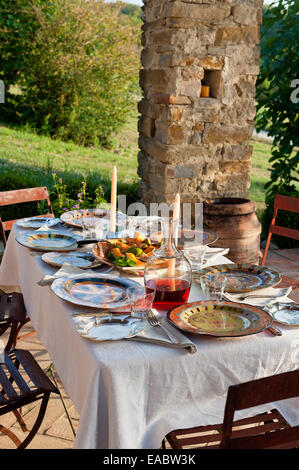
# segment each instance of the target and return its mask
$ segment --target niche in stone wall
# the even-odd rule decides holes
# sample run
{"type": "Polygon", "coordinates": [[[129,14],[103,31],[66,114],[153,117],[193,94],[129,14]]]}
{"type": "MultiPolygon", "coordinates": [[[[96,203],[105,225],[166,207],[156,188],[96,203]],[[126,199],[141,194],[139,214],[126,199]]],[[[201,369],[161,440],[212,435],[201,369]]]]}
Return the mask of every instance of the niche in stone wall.
{"type": "Polygon", "coordinates": [[[209,86],[210,88],[210,97],[218,99],[221,97],[222,93],[223,82],[222,79],[222,74],[221,70],[204,70],[204,78],[202,82],[202,85],[209,86]]]}

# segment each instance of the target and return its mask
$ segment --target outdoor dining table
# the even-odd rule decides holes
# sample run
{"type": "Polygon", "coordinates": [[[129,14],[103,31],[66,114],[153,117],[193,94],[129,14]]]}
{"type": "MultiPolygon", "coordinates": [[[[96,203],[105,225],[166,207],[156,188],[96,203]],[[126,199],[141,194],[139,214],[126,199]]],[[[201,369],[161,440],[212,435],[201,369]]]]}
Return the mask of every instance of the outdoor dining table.
{"type": "MultiPolygon", "coordinates": [[[[7,291],[19,290],[23,293],[26,309],[39,339],[48,351],[66,391],[72,400],[80,417],[74,448],[80,449],[154,449],[159,447],[164,436],[173,429],[218,423],[222,422],[227,389],[231,385],[291,370],[297,369],[299,362],[299,328],[279,325],[283,336],[275,336],[266,330],[249,336],[231,338],[221,338],[204,335],[186,334],[198,350],[192,354],[185,350],[137,341],[128,340],[97,342],[84,338],[77,333],[72,316],[75,311],[85,310],[57,297],[49,286],[37,285],[43,276],[54,273],[56,269],[42,262],[40,254],[18,244],[15,239],[17,230],[15,225],[10,234],[0,269],[0,288],[7,291]]],[[[240,418],[274,408],[278,409],[292,425],[299,425],[299,397],[237,413],[240,418]]],[[[201,292],[198,283],[193,281],[189,301],[201,300],[201,292]]],[[[134,279],[143,284],[143,278],[135,275],[134,279]]]]}

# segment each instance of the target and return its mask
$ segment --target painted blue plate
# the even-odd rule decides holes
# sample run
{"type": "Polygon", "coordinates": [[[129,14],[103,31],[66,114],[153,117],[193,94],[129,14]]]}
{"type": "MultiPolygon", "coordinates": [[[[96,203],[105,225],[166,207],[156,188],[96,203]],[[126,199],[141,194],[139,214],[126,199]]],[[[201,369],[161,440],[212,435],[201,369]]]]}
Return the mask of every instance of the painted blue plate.
{"type": "Polygon", "coordinates": [[[78,247],[76,239],[70,236],[62,234],[55,232],[44,232],[40,232],[26,233],[21,233],[16,236],[16,241],[20,244],[26,247],[37,250],[44,251],[70,251],[75,249],[78,247]]]}
{"type": "Polygon", "coordinates": [[[126,293],[127,287],[137,287],[141,285],[135,281],[125,278],[121,278],[103,274],[93,274],[87,273],[85,274],[79,274],[72,276],[65,277],[54,280],[51,286],[52,291],[59,297],[76,305],[85,306],[101,309],[110,309],[123,308],[129,305],[126,293]]]}

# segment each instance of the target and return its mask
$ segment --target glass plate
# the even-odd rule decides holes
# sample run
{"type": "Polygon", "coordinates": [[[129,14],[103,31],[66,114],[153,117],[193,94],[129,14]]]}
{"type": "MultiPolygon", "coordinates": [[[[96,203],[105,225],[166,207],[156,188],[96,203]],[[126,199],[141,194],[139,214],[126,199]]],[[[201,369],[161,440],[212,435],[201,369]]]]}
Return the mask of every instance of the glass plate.
{"type": "Polygon", "coordinates": [[[70,236],[57,233],[57,232],[41,232],[25,233],[21,234],[21,233],[16,236],[16,241],[20,244],[29,248],[44,251],[68,251],[76,249],[78,245],[76,239],[70,236]]]}
{"type": "Polygon", "coordinates": [[[271,326],[273,320],[271,316],[266,312],[258,308],[248,305],[240,304],[233,302],[209,300],[211,301],[203,301],[186,304],[176,307],[168,312],[167,317],[173,324],[181,329],[191,333],[209,335],[221,337],[232,337],[245,336],[258,333],[271,326]]]}
{"type": "Polygon", "coordinates": [[[49,227],[56,225],[60,222],[60,219],[56,218],[44,217],[32,217],[30,218],[25,218],[17,221],[16,224],[18,227],[25,228],[30,228],[37,229],[43,226],[43,225],[47,225],[49,227]]]}
{"type": "Polygon", "coordinates": [[[89,269],[98,267],[102,265],[101,261],[96,260],[93,254],[88,252],[82,252],[75,251],[66,253],[49,252],[42,255],[42,260],[46,263],[52,266],[57,267],[62,267],[66,263],[67,263],[82,269],[89,269]]]}
{"type": "MultiPolygon", "coordinates": [[[[191,241],[196,235],[196,243],[199,245],[209,245],[213,243],[218,240],[218,236],[216,233],[209,230],[204,229],[202,230],[183,230],[183,237],[179,237],[178,242],[178,248],[180,249],[184,249],[184,240],[187,247],[193,244],[191,241]]],[[[195,243],[194,246],[196,246],[195,243]]]]}
{"type": "Polygon", "coordinates": [[[100,309],[123,308],[128,306],[128,300],[126,294],[126,289],[129,287],[140,286],[140,284],[135,281],[125,278],[120,278],[103,274],[94,274],[86,273],[57,279],[52,283],[51,288],[54,293],[61,298],[77,305],[86,306],[100,309]]]}
{"type": "Polygon", "coordinates": [[[254,291],[272,286],[276,286],[281,280],[281,275],[270,268],[249,264],[239,265],[229,264],[227,265],[217,265],[206,268],[198,272],[198,274],[206,276],[209,280],[213,280],[214,277],[219,277],[220,274],[225,276],[227,280],[226,283],[226,291],[229,293],[240,293],[254,291]]]}
{"type": "Polygon", "coordinates": [[[287,303],[279,302],[275,302],[265,306],[264,309],[271,314],[275,322],[285,325],[292,326],[299,326],[299,305],[293,302],[287,303]]]}

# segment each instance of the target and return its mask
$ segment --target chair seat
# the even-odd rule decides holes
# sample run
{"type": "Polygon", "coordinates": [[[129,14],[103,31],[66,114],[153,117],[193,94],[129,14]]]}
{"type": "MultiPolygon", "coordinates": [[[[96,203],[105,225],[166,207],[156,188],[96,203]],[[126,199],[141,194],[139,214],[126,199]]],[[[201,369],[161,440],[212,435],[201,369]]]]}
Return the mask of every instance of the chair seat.
{"type": "MultiPolygon", "coordinates": [[[[202,426],[185,429],[180,429],[172,431],[165,437],[166,443],[167,441],[172,449],[190,449],[194,448],[211,449],[219,449],[222,436],[222,424],[217,424],[215,425],[202,426]]],[[[253,417],[245,418],[234,422],[232,435],[232,439],[242,437],[262,434],[266,432],[280,430],[291,427],[289,424],[276,408],[268,412],[259,414],[253,417]]]]}

